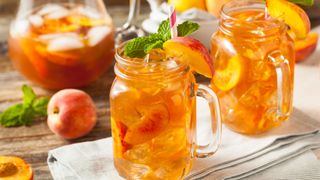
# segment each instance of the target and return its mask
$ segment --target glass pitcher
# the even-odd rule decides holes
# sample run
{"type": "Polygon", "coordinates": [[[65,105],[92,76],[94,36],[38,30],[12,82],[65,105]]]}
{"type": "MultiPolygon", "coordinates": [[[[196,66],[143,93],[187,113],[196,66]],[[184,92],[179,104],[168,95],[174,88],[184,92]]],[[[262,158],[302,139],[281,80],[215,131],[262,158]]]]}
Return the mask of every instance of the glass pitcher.
{"type": "Polygon", "coordinates": [[[126,179],[181,179],[191,170],[193,157],[206,157],[212,155],[217,149],[219,144],[221,133],[221,124],[219,103],[217,97],[209,87],[202,85],[197,85],[194,77],[189,67],[174,60],[155,60],[159,57],[150,55],[148,62],[143,59],[134,59],[123,57],[121,45],[116,54],[116,62],[115,69],[116,77],[110,92],[110,103],[111,121],[113,142],[114,164],[119,174],[126,179]],[[196,96],[204,97],[208,102],[211,110],[211,118],[205,119],[209,125],[211,124],[213,130],[208,144],[203,146],[197,145],[196,140],[196,96]]]}
{"type": "Polygon", "coordinates": [[[114,53],[114,27],[111,19],[106,10],[102,0],[90,0],[92,1],[80,0],[75,1],[67,0],[21,0],[16,18],[11,24],[9,42],[9,54],[14,65],[26,78],[43,87],[50,89],[74,88],[86,85],[97,78],[112,65],[114,53]]]}
{"type": "Polygon", "coordinates": [[[211,52],[214,60],[215,74],[211,82],[211,86],[218,95],[221,104],[222,118],[224,123],[233,130],[242,133],[252,134],[261,133],[271,129],[279,125],[288,118],[292,110],[293,89],[294,67],[294,47],[293,40],[288,36],[286,24],[277,18],[268,17],[265,13],[265,5],[262,1],[254,0],[234,0],[223,6],[220,16],[220,23],[219,30],[211,37],[211,52]]]}

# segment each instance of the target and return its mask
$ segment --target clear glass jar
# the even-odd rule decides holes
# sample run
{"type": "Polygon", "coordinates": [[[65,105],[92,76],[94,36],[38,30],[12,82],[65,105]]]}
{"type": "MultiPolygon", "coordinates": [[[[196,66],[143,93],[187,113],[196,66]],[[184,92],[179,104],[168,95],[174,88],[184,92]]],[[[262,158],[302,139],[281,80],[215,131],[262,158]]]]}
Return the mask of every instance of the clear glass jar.
{"type": "Polygon", "coordinates": [[[219,104],[216,96],[211,89],[206,86],[196,84],[195,79],[188,66],[178,63],[174,60],[152,60],[146,61],[142,59],[133,59],[122,57],[122,48],[121,46],[116,54],[116,61],[115,69],[116,77],[110,92],[110,103],[111,119],[115,166],[121,176],[127,179],[181,179],[190,171],[193,157],[206,157],[213,154],[217,150],[219,142],[221,128],[219,104]],[[195,108],[196,102],[196,95],[200,96],[208,100],[211,110],[211,118],[206,119],[208,124],[212,124],[213,129],[212,137],[207,146],[198,146],[196,143],[196,112],[195,108]]]}
{"type": "Polygon", "coordinates": [[[275,18],[270,17],[265,14],[265,4],[257,0],[247,0],[237,1],[235,0],[225,4],[221,12],[219,30],[212,36],[211,43],[211,52],[214,60],[215,72],[211,85],[213,89],[217,92],[222,108],[222,118],[224,123],[233,130],[241,133],[254,134],[264,132],[280,125],[283,121],[287,120],[292,110],[294,67],[294,46],[293,41],[287,33],[287,27],[285,23],[275,18]]]}

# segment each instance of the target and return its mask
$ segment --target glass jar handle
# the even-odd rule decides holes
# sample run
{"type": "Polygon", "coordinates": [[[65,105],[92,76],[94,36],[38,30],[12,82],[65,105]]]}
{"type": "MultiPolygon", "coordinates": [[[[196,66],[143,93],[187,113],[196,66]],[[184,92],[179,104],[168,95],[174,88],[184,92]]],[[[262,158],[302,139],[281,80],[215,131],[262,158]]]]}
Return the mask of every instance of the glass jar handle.
{"type": "Polygon", "coordinates": [[[277,78],[277,84],[278,90],[277,88],[278,96],[278,105],[277,114],[282,117],[287,116],[290,114],[292,107],[292,95],[293,91],[292,84],[293,86],[291,75],[291,71],[290,67],[289,62],[282,54],[279,50],[275,51],[274,51],[268,55],[268,58],[275,67],[277,78]]]}
{"type": "Polygon", "coordinates": [[[197,143],[196,156],[196,157],[200,158],[204,158],[214,154],[217,150],[219,146],[221,137],[221,125],[222,123],[220,110],[220,106],[217,95],[208,87],[204,85],[199,85],[197,91],[197,96],[201,97],[207,100],[207,101],[209,105],[211,116],[211,118],[207,118],[212,127],[212,132],[211,137],[213,137],[214,138],[210,138],[208,145],[204,146],[198,145],[197,143]]]}

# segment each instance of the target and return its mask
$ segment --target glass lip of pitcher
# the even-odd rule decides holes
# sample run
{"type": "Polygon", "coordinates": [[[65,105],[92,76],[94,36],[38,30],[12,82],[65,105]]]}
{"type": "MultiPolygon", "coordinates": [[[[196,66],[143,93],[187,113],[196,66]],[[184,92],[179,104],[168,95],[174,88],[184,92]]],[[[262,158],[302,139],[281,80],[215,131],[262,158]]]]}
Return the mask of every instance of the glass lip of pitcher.
{"type": "MultiPolygon", "coordinates": [[[[248,23],[248,21],[242,21],[237,18],[231,16],[230,13],[243,11],[244,12],[247,10],[263,10],[261,11],[266,12],[265,10],[266,6],[264,2],[260,0],[231,0],[222,6],[220,13],[220,20],[219,29],[223,32],[227,34],[231,34],[232,36],[232,30],[233,26],[231,23],[229,24],[226,23],[232,22],[236,22],[236,21],[244,24],[248,23]]],[[[279,32],[286,32],[287,28],[287,26],[283,20],[282,19],[283,14],[282,14],[277,17],[273,17],[269,16],[263,20],[253,20],[249,22],[251,23],[266,23],[269,25],[267,26],[262,26],[264,27],[259,26],[259,30],[264,32],[266,33],[257,34],[255,30],[254,32],[252,29],[248,30],[245,26],[241,26],[241,30],[246,33],[255,34],[256,36],[263,37],[279,34],[279,32]]],[[[245,33],[241,34],[236,34],[240,36],[242,35],[245,36],[245,33]]]]}
{"type": "Polygon", "coordinates": [[[161,79],[165,78],[167,82],[167,80],[172,80],[177,79],[182,77],[190,71],[190,67],[183,63],[178,63],[173,57],[168,60],[162,61],[161,60],[152,62],[138,61],[129,60],[129,59],[122,56],[124,49],[125,44],[129,41],[123,43],[118,47],[116,48],[115,53],[115,58],[116,62],[114,68],[116,75],[126,79],[151,80],[161,79]],[[158,66],[165,67],[154,71],[153,72],[152,68],[158,66]],[[148,71],[139,71],[140,68],[148,69],[148,71]]]}

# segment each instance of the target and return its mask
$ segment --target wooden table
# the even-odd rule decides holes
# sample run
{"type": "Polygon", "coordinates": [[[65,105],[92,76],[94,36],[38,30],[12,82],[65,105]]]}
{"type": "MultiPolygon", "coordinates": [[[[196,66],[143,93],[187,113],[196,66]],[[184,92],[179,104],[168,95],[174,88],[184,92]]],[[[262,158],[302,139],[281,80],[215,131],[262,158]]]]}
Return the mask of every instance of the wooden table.
{"type": "MultiPolygon", "coordinates": [[[[46,162],[47,158],[47,154],[49,150],[69,144],[78,142],[82,142],[100,139],[110,136],[110,114],[109,109],[108,96],[111,84],[114,77],[113,69],[110,69],[97,81],[86,87],[81,89],[85,91],[93,98],[97,108],[98,120],[97,125],[90,134],[82,138],[72,141],[68,141],[55,136],[47,127],[46,119],[36,119],[32,125],[28,127],[6,128],[0,127],[0,155],[8,155],[19,156],[21,157],[31,164],[35,175],[35,179],[39,179],[43,180],[48,179],[52,179],[46,162]]],[[[0,54],[0,111],[4,110],[10,105],[21,102],[22,95],[21,90],[21,85],[26,84],[31,85],[38,96],[49,96],[56,92],[52,91],[49,91],[30,83],[30,82],[22,77],[13,67],[8,56],[4,54],[0,54]]],[[[124,6],[108,8],[111,14],[116,25],[119,26],[125,21],[128,13],[128,7],[124,6]]],[[[4,25],[2,23],[7,23],[12,15],[0,16],[0,27],[6,29],[9,24],[4,25]]],[[[142,19],[146,17],[149,11],[147,7],[143,7],[144,16],[142,14],[142,19]]],[[[0,28],[0,39],[6,39],[7,34],[2,32],[0,28]]],[[[316,152],[319,158],[320,156],[320,151],[316,152]]]]}

